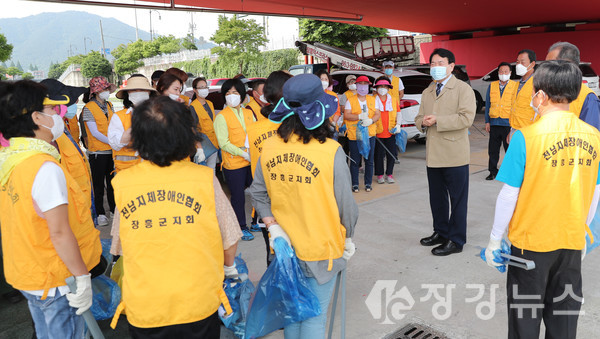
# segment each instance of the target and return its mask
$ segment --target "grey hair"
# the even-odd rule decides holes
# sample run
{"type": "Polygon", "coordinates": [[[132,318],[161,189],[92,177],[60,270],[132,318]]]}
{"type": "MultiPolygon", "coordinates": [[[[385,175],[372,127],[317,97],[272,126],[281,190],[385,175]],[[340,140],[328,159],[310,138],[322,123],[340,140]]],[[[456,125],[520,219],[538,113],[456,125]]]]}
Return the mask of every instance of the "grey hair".
{"type": "Polygon", "coordinates": [[[548,52],[558,49],[560,49],[558,56],[559,60],[566,60],[574,63],[579,66],[580,60],[580,52],[577,46],[568,42],[559,41],[555,43],[549,48],[548,52]]]}
{"type": "Polygon", "coordinates": [[[582,78],[582,73],[578,66],[571,62],[566,60],[553,60],[544,62],[536,71],[533,81],[534,92],[541,90],[544,91],[551,101],[555,103],[569,103],[577,98],[581,88],[582,78]]]}

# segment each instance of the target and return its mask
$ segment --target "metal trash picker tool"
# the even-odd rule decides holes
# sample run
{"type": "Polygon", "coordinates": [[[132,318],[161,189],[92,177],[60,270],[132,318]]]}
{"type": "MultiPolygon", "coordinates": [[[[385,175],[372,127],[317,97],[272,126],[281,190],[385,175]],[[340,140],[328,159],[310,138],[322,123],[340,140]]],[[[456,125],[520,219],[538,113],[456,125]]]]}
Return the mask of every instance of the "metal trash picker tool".
{"type": "MultiPolygon", "coordinates": [[[[505,259],[508,260],[505,264],[526,270],[530,270],[535,269],[536,266],[534,261],[514,256],[501,252],[500,251],[500,256],[505,259]]],[[[474,246],[479,249],[483,252],[475,256],[483,258],[485,257],[485,247],[474,246]]]]}
{"type": "MultiPolygon", "coordinates": [[[[87,309],[82,315],[89,330],[91,334],[94,339],[105,339],[90,309],[87,309]]],[[[72,276],[66,279],[66,282],[69,288],[71,293],[76,293],[77,288],[75,278],[72,276]]]]}
{"type": "Polygon", "coordinates": [[[334,297],[333,301],[328,334],[328,339],[332,338],[336,310],[338,295],[339,290],[340,292],[340,284],[341,286],[341,333],[340,338],[345,339],[346,313],[346,268],[338,273],[336,279],[336,283],[334,297]]]}

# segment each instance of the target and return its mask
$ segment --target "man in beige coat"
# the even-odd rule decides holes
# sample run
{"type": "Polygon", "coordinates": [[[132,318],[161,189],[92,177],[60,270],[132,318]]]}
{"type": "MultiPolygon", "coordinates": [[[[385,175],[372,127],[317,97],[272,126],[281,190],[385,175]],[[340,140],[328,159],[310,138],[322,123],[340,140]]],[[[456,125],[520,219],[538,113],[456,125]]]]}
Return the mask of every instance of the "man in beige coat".
{"type": "Polygon", "coordinates": [[[430,201],[433,219],[433,234],[420,240],[423,246],[439,245],[431,250],[434,255],[443,256],[461,252],[466,240],[466,235],[470,150],[468,131],[474,120],[476,108],[476,101],[472,87],[452,75],[455,63],[455,58],[452,52],[438,47],[430,55],[431,73],[434,80],[423,92],[419,112],[415,120],[417,128],[427,132],[426,159],[430,201]]]}

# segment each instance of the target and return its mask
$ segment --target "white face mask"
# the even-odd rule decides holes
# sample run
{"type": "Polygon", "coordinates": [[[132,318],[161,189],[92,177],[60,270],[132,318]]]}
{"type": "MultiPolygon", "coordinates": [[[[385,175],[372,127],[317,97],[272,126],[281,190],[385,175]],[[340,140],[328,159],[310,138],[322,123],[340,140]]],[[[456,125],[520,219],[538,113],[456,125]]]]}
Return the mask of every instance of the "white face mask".
{"type": "Polygon", "coordinates": [[[264,96],[264,94],[262,94],[259,98],[259,100],[263,102],[264,103],[268,103],[268,102],[264,96]]]}
{"type": "Polygon", "coordinates": [[[383,96],[387,95],[388,91],[388,89],[384,87],[380,87],[377,89],[377,93],[382,96],[383,96]]]}
{"type": "Polygon", "coordinates": [[[508,74],[500,74],[499,76],[499,80],[503,82],[505,82],[509,80],[510,78],[510,73],[508,74]]]}
{"type": "Polygon", "coordinates": [[[98,96],[101,100],[107,100],[109,98],[110,94],[110,92],[108,91],[103,91],[99,93],[98,96]]]}
{"type": "Polygon", "coordinates": [[[518,76],[522,76],[526,74],[527,72],[529,67],[526,67],[521,64],[517,64],[516,67],[516,73],[518,76]]]}
{"type": "Polygon", "coordinates": [[[348,85],[348,89],[352,91],[355,91],[357,88],[356,84],[350,84],[352,85],[348,85]]]}
{"type": "Polygon", "coordinates": [[[172,100],[177,101],[179,99],[179,95],[173,94],[169,94],[169,96],[172,100]]]}
{"type": "Polygon", "coordinates": [[[198,89],[197,92],[198,96],[202,98],[206,98],[207,97],[209,93],[209,89],[207,88],[203,89],[198,89]]]}
{"type": "Polygon", "coordinates": [[[149,93],[147,92],[133,92],[128,94],[129,96],[129,101],[131,101],[135,107],[136,106],[137,106],[146,100],[150,99],[149,98],[149,93]]]}
{"type": "Polygon", "coordinates": [[[239,94],[229,94],[227,95],[226,96],[226,102],[228,106],[233,107],[237,107],[239,104],[240,106],[241,98],[239,94]]]}
{"type": "Polygon", "coordinates": [[[54,126],[50,127],[43,125],[39,125],[46,128],[50,130],[53,136],[52,141],[54,141],[64,133],[64,129],[65,127],[64,123],[62,119],[58,114],[52,115],[47,114],[42,112],[39,112],[43,115],[51,117],[53,121],[53,125],[54,126]]]}
{"type": "Polygon", "coordinates": [[[535,114],[534,118],[538,116],[539,114],[539,108],[541,105],[541,101],[537,107],[533,105],[533,100],[540,92],[543,93],[545,92],[541,91],[536,92],[533,96],[530,102],[530,106],[535,112],[535,114]]]}
{"type": "Polygon", "coordinates": [[[322,82],[322,86],[324,90],[328,88],[329,86],[329,82],[327,81],[320,81],[322,82]]]}

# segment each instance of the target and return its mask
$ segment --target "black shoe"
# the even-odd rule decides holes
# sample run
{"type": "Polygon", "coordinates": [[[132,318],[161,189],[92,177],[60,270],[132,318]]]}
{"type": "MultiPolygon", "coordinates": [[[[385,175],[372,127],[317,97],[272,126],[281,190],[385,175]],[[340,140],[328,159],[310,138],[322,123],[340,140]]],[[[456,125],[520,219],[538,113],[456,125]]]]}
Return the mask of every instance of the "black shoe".
{"type": "Polygon", "coordinates": [[[420,241],[421,245],[426,246],[432,246],[440,244],[442,244],[447,241],[446,240],[446,239],[440,236],[439,233],[435,232],[430,236],[425,238],[422,238],[420,241]]]}
{"type": "Polygon", "coordinates": [[[462,252],[462,246],[460,246],[454,242],[450,240],[445,241],[443,244],[432,249],[432,254],[438,256],[446,256],[454,253],[458,253],[462,252]]]}
{"type": "Polygon", "coordinates": [[[486,180],[494,180],[496,176],[496,174],[494,174],[490,173],[485,179],[486,180]]]}

